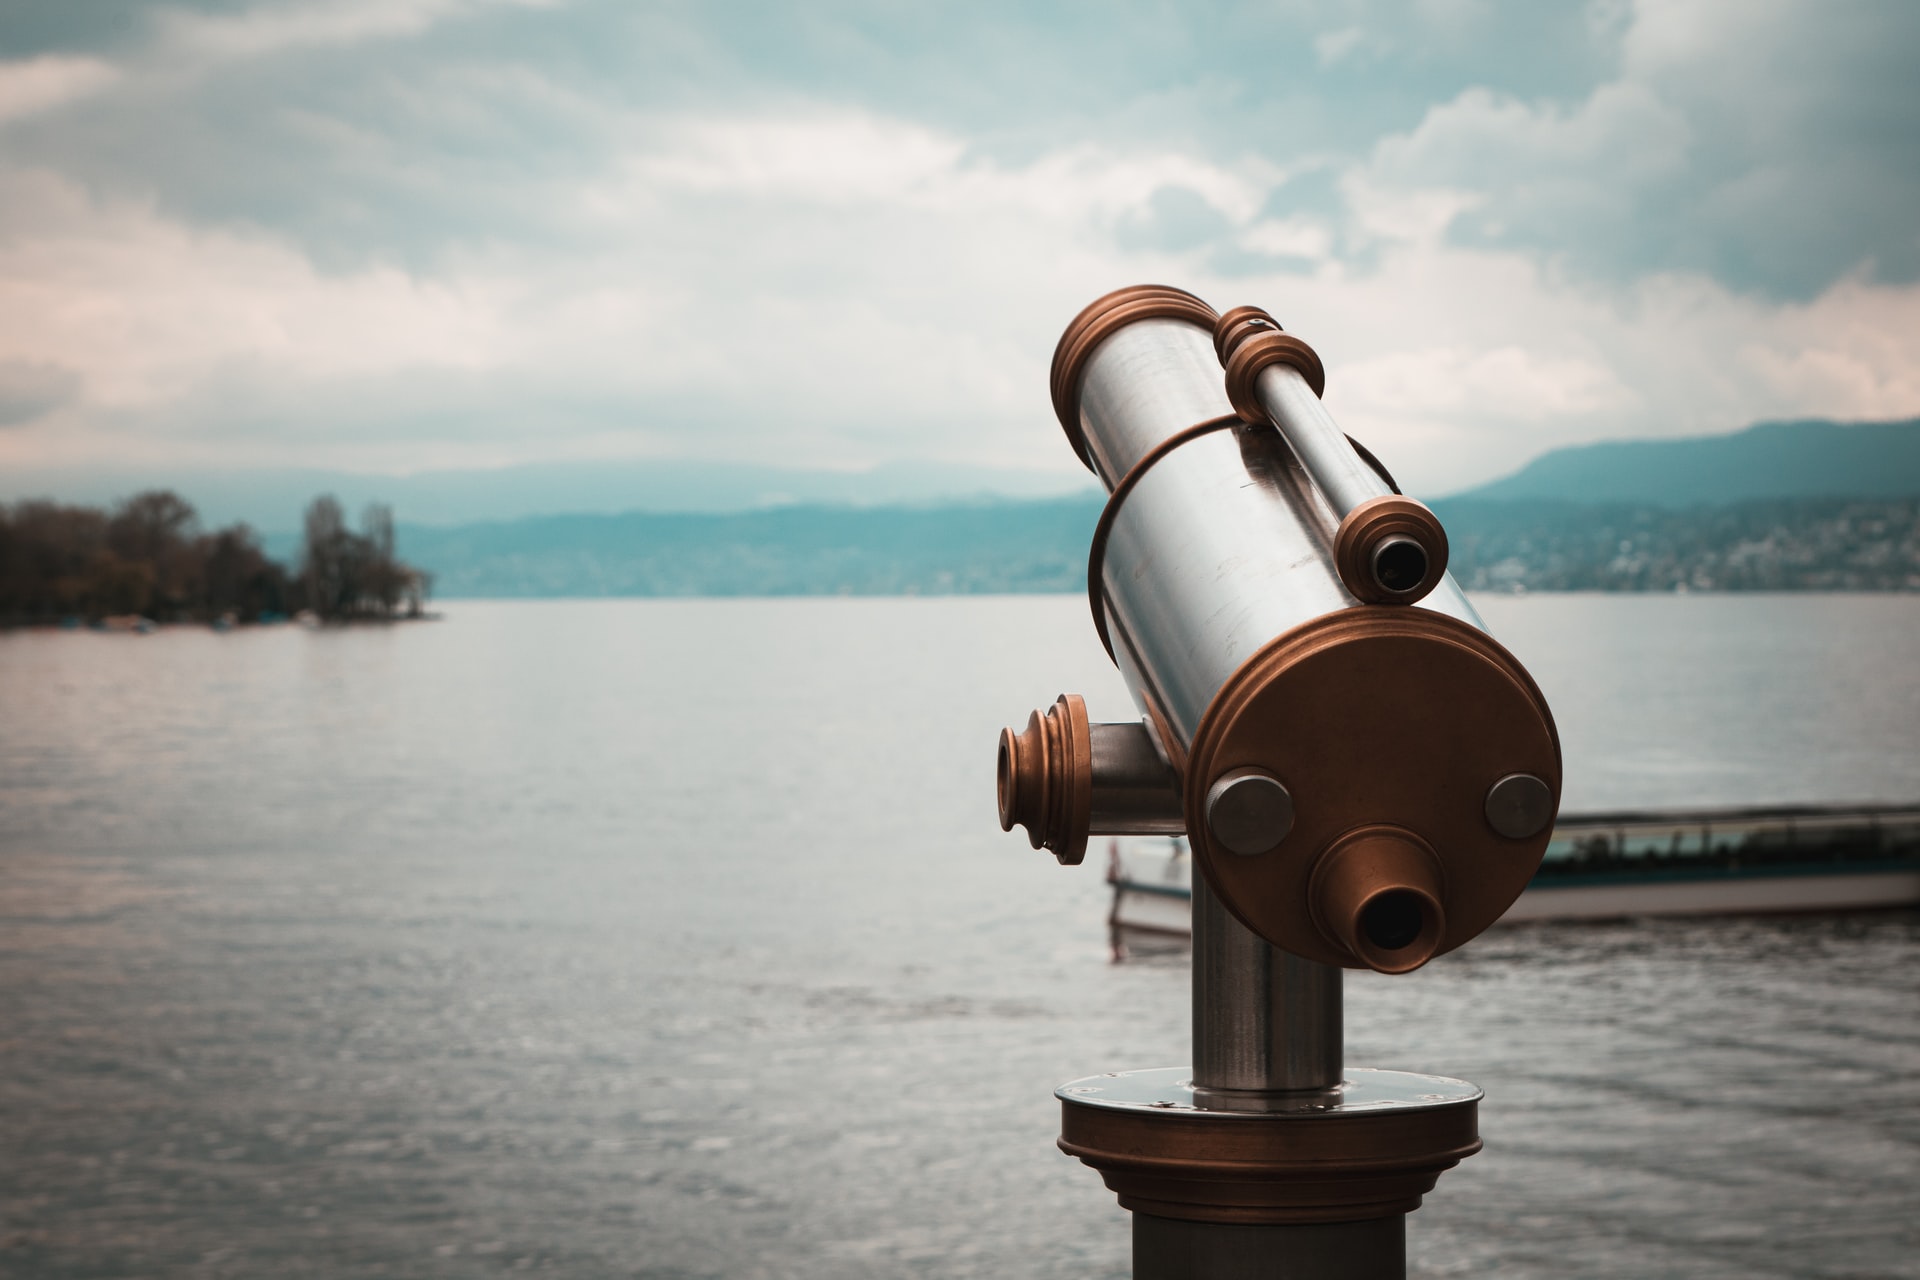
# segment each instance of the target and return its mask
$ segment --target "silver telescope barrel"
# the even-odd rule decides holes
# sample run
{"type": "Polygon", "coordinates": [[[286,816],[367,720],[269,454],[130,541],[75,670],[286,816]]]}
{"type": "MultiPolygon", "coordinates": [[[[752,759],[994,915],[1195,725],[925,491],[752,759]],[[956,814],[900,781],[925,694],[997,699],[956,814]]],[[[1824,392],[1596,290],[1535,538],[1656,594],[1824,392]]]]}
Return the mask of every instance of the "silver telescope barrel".
{"type": "MultiPolygon", "coordinates": [[[[1111,492],[1090,556],[1089,589],[1097,627],[1170,765],[1198,871],[1230,914],[1272,944],[1319,963],[1404,972],[1480,933],[1517,898],[1543,854],[1560,788],[1560,745],[1544,700],[1523,667],[1494,640],[1445,567],[1445,536],[1427,508],[1395,493],[1339,433],[1317,398],[1324,377],[1310,348],[1249,307],[1219,315],[1191,293],[1145,285],[1100,298],[1070,323],[1054,355],[1053,404],[1075,449],[1111,492]],[[1390,592],[1376,579],[1403,542],[1420,551],[1420,591],[1390,592]]],[[[1061,702],[1049,716],[1058,747],[1045,762],[1018,737],[1002,735],[1002,825],[1010,825],[1007,778],[1027,778],[1028,804],[1053,814],[1049,839],[1029,823],[1035,841],[1076,860],[1097,805],[1091,747],[1082,767],[1071,744],[1092,734],[1061,702]]]]}
{"type": "MultiPolygon", "coordinates": [[[[1129,290],[1099,301],[1069,328],[1056,355],[1057,377],[1070,377],[1077,388],[1070,436],[1111,493],[1156,448],[1185,428],[1211,420],[1221,427],[1153,460],[1113,513],[1100,559],[1104,619],[1095,618],[1138,699],[1144,686],[1159,685],[1145,710],[1151,718],[1156,704],[1183,745],[1226,678],[1270,639],[1307,619],[1356,608],[1365,602],[1347,588],[1335,555],[1344,512],[1320,484],[1291,438],[1236,410],[1223,380],[1209,307],[1191,298],[1188,316],[1158,315],[1104,328],[1104,318],[1126,319],[1129,290]],[[1074,370],[1057,370],[1089,337],[1094,339],[1074,370]],[[1155,573],[1134,571],[1151,562],[1155,573]]],[[[1304,392],[1318,418],[1299,420],[1326,428],[1369,485],[1331,463],[1360,503],[1395,495],[1338,431],[1298,370],[1271,364],[1264,370],[1304,392]]],[[[1421,606],[1486,629],[1457,583],[1443,570],[1421,606]]],[[[1321,454],[1337,457],[1330,442],[1321,454]]]]}

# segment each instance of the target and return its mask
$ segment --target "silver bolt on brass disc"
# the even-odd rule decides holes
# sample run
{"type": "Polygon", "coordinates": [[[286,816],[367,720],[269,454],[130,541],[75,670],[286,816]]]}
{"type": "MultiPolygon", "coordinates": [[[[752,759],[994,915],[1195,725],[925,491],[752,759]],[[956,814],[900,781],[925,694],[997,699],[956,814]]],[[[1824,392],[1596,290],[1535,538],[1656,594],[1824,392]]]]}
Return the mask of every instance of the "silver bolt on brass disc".
{"type": "Polygon", "coordinates": [[[1260,855],[1276,847],[1292,829],[1294,815],[1291,795],[1278,780],[1260,770],[1245,768],[1225,772],[1210,788],[1206,802],[1206,819],[1209,832],[1217,844],[1238,856],[1260,855]]]}
{"type": "Polygon", "coordinates": [[[1485,814],[1490,825],[1501,836],[1511,839],[1526,839],[1536,835],[1551,822],[1553,815],[1553,800],[1550,788],[1545,781],[1533,775],[1516,773],[1501,778],[1490,788],[1485,801],[1485,814]]]}

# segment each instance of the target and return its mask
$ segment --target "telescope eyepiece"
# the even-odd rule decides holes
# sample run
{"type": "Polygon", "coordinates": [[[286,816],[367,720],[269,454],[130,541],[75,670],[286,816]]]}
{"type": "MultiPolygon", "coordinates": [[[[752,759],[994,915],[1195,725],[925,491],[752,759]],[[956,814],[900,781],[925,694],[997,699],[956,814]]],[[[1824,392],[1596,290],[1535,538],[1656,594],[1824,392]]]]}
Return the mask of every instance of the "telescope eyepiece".
{"type": "Polygon", "coordinates": [[[1351,831],[1320,856],[1309,884],[1312,917],[1332,945],[1368,968],[1387,974],[1406,973],[1423,965],[1438,952],[1446,929],[1443,873],[1438,858],[1425,842],[1404,829],[1382,826],[1351,831]]]}
{"type": "Polygon", "coordinates": [[[1413,499],[1397,495],[1372,498],[1353,508],[1340,522],[1334,537],[1335,568],[1342,582],[1357,599],[1367,603],[1405,605],[1420,601],[1439,584],[1446,571],[1449,548],[1444,528],[1430,509],[1413,499]]]}
{"type": "Polygon", "coordinates": [[[1366,941],[1373,947],[1386,952],[1400,951],[1413,943],[1425,927],[1425,904],[1420,895],[1406,889],[1390,889],[1372,898],[1361,910],[1360,931],[1366,941]]]}

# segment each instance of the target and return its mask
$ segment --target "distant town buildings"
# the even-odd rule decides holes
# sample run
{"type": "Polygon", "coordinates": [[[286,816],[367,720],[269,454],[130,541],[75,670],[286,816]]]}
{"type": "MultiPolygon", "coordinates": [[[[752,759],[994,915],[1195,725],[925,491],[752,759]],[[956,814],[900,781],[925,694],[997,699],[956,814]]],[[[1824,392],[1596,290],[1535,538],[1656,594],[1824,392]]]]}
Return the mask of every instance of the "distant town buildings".
{"type": "Polygon", "coordinates": [[[1453,572],[1465,588],[1482,590],[1705,591],[1920,591],[1920,499],[1888,500],[1801,499],[1760,501],[1678,510],[1647,506],[1586,507],[1557,504],[1439,504],[1453,543],[1453,572]]]}

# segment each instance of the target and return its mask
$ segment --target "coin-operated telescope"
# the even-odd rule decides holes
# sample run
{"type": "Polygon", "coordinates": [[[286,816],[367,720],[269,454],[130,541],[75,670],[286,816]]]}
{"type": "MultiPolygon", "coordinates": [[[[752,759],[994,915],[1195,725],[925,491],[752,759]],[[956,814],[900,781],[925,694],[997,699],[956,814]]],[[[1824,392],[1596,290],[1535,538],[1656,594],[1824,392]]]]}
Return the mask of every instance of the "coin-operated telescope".
{"type": "Polygon", "coordinates": [[[1320,401],[1325,375],[1315,351],[1256,307],[1218,313],[1182,289],[1140,285],[1099,298],[1068,325],[1052,362],[1052,403],[1074,449],[1111,493],[1093,537],[1087,580],[1094,625],[1144,716],[1138,723],[1094,724],[1072,694],[1000,737],[999,818],[1066,863],[1080,863],[1090,835],[1185,832],[1194,854],[1192,1067],[1113,1073],[1062,1086],[1063,1149],[1097,1169],[1133,1215],[1135,1277],[1378,1277],[1404,1274],[1404,1219],[1443,1171],[1477,1150],[1477,1088],[1458,1080],[1342,1065],[1341,974],[1345,967],[1403,974],[1479,935],[1513,903],[1539,865],[1559,802],[1562,758],[1550,711],[1527,671],[1492,637],[1447,570],[1447,536],[1431,510],[1401,494],[1384,467],[1339,429],[1320,401]]]}

